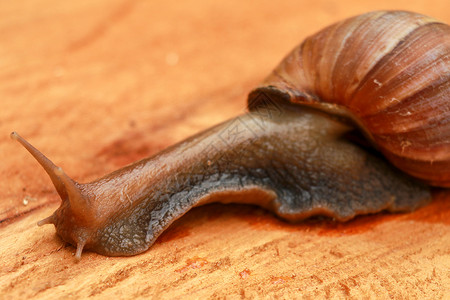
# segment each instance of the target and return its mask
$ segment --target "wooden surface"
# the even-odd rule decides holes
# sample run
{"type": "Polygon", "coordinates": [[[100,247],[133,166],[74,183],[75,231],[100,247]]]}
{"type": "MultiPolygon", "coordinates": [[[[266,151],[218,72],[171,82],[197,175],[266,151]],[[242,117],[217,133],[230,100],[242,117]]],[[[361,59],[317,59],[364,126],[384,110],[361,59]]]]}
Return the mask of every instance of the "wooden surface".
{"type": "Polygon", "coordinates": [[[86,182],[140,158],[150,155],[192,134],[244,111],[246,93],[271,70],[286,53],[306,36],[334,21],[373,9],[405,9],[419,11],[450,23],[450,4],[448,0],[420,1],[381,0],[372,2],[356,1],[240,1],[216,2],[199,0],[168,3],[161,1],[88,1],[25,0],[0,2],[0,161],[0,299],[46,298],[129,298],[144,297],[165,298],[301,298],[396,298],[438,299],[450,297],[450,192],[436,191],[433,203],[411,214],[365,216],[344,224],[317,219],[293,225],[282,222],[261,209],[238,205],[212,205],[195,209],[178,221],[144,254],[127,258],[109,258],[85,251],[79,264],[73,259],[74,247],[65,244],[56,236],[53,226],[38,228],[35,222],[53,213],[60,201],[45,173],[25,150],[9,139],[9,133],[15,129],[46,154],[76,180],[86,182]]]}

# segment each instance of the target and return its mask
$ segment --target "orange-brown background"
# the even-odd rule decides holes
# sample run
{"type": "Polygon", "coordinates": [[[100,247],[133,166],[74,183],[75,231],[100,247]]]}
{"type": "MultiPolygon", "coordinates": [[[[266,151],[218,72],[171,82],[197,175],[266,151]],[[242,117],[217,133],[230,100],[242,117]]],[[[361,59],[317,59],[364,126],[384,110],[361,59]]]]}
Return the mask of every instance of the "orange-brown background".
{"type": "Polygon", "coordinates": [[[170,4],[165,1],[84,0],[80,1],[23,0],[0,1],[0,298],[77,298],[91,296],[100,298],[113,296],[169,298],[187,296],[205,298],[276,297],[425,298],[432,299],[450,297],[450,193],[441,191],[436,193],[432,204],[411,214],[366,216],[344,224],[315,220],[290,226],[258,208],[235,205],[213,205],[195,209],[180,220],[146,253],[131,258],[109,258],[85,251],[79,264],[73,258],[74,249],[56,237],[52,226],[37,228],[35,222],[51,214],[58,206],[59,200],[48,178],[28,153],[7,137],[12,130],[18,131],[75,179],[82,182],[89,181],[135,160],[152,154],[196,132],[244,111],[246,93],[271,70],[286,53],[306,36],[337,20],[374,9],[403,9],[417,11],[450,23],[450,4],[448,0],[428,1],[385,0],[371,1],[328,1],[320,0],[288,1],[178,1],[170,4]]]}

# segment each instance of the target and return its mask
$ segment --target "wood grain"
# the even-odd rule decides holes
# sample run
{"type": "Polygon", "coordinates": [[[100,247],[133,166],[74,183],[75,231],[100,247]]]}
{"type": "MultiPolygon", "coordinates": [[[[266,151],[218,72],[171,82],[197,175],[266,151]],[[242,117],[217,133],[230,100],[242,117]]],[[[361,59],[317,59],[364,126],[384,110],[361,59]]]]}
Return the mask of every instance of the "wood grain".
{"type": "Polygon", "coordinates": [[[73,258],[74,248],[63,243],[56,235],[53,226],[38,228],[36,222],[52,213],[59,206],[59,199],[46,175],[26,152],[7,137],[15,129],[46,154],[76,180],[86,182],[140,158],[150,155],[192,134],[244,111],[246,94],[271,70],[286,53],[306,36],[339,19],[374,9],[406,9],[421,12],[450,23],[450,3],[446,0],[409,2],[397,0],[365,1],[349,0],[338,2],[320,0],[239,2],[231,1],[224,3],[196,0],[171,4],[163,1],[87,1],[26,0],[0,2],[0,100],[0,175],[0,299],[44,298],[176,298],[396,298],[437,299],[450,297],[450,192],[435,190],[433,203],[410,214],[381,214],[361,217],[343,224],[324,219],[315,219],[293,225],[280,221],[260,208],[238,205],[211,205],[195,209],[179,220],[144,254],[127,258],[110,258],[87,252],[78,264],[73,258]]]}

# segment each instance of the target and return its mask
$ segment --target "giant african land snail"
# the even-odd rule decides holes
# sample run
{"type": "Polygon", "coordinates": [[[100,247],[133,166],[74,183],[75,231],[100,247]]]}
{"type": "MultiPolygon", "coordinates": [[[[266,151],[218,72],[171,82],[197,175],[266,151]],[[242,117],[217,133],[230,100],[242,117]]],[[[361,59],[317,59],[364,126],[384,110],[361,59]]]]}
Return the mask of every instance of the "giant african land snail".
{"type": "Polygon", "coordinates": [[[386,12],[379,11],[357,16],[330,26],[308,38],[288,55],[260,87],[250,93],[248,102],[249,112],[200,133],[151,157],[125,167],[88,184],[77,184],[15,132],[11,136],[23,144],[47,171],[62,200],[60,208],[51,216],[37,224],[54,224],[59,235],[66,241],[77,246],[77,259],[84,247],[105,255],[132,255],[145,251],[168,226],[192,207],[216,201],[248,203],[263,206],[282,218],[294,221],[316,214],[324,214],[344,221],[358,214],[376,212],[381,210],[400,211],[411,210],[430,200],[429,188],[408,176],[413,176],[434,186],[450,187],[450,26],[419,14],[398,11],[386,12]],[[382,153],[396,168],[391,166],[372,149],[368,144],[382,153]],[[227,130],[238,129],[239,135],[228,135],[227,130]],[[358,143],[363,135],[369,143],[358,143]],[[409,174],[404,176],[397,168],[409,174]]]}

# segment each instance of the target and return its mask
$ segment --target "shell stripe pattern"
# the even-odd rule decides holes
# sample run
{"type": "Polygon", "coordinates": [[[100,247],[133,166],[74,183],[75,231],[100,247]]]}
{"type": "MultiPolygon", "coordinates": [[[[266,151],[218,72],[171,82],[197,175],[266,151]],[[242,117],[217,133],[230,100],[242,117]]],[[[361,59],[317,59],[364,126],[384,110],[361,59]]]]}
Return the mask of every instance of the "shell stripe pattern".
{"type": "Polygon", "coordinates": [[[288,92],[291,102],[306,104],[331,103],[350,112],[382,153],[395,165],[409,174],[435,185],[450,186],[450,26],[427,16],[403,11],[380,11],[357,16],[332,25],[309,37],[288,55],[261,86],[269,86],[288,92]]]}

